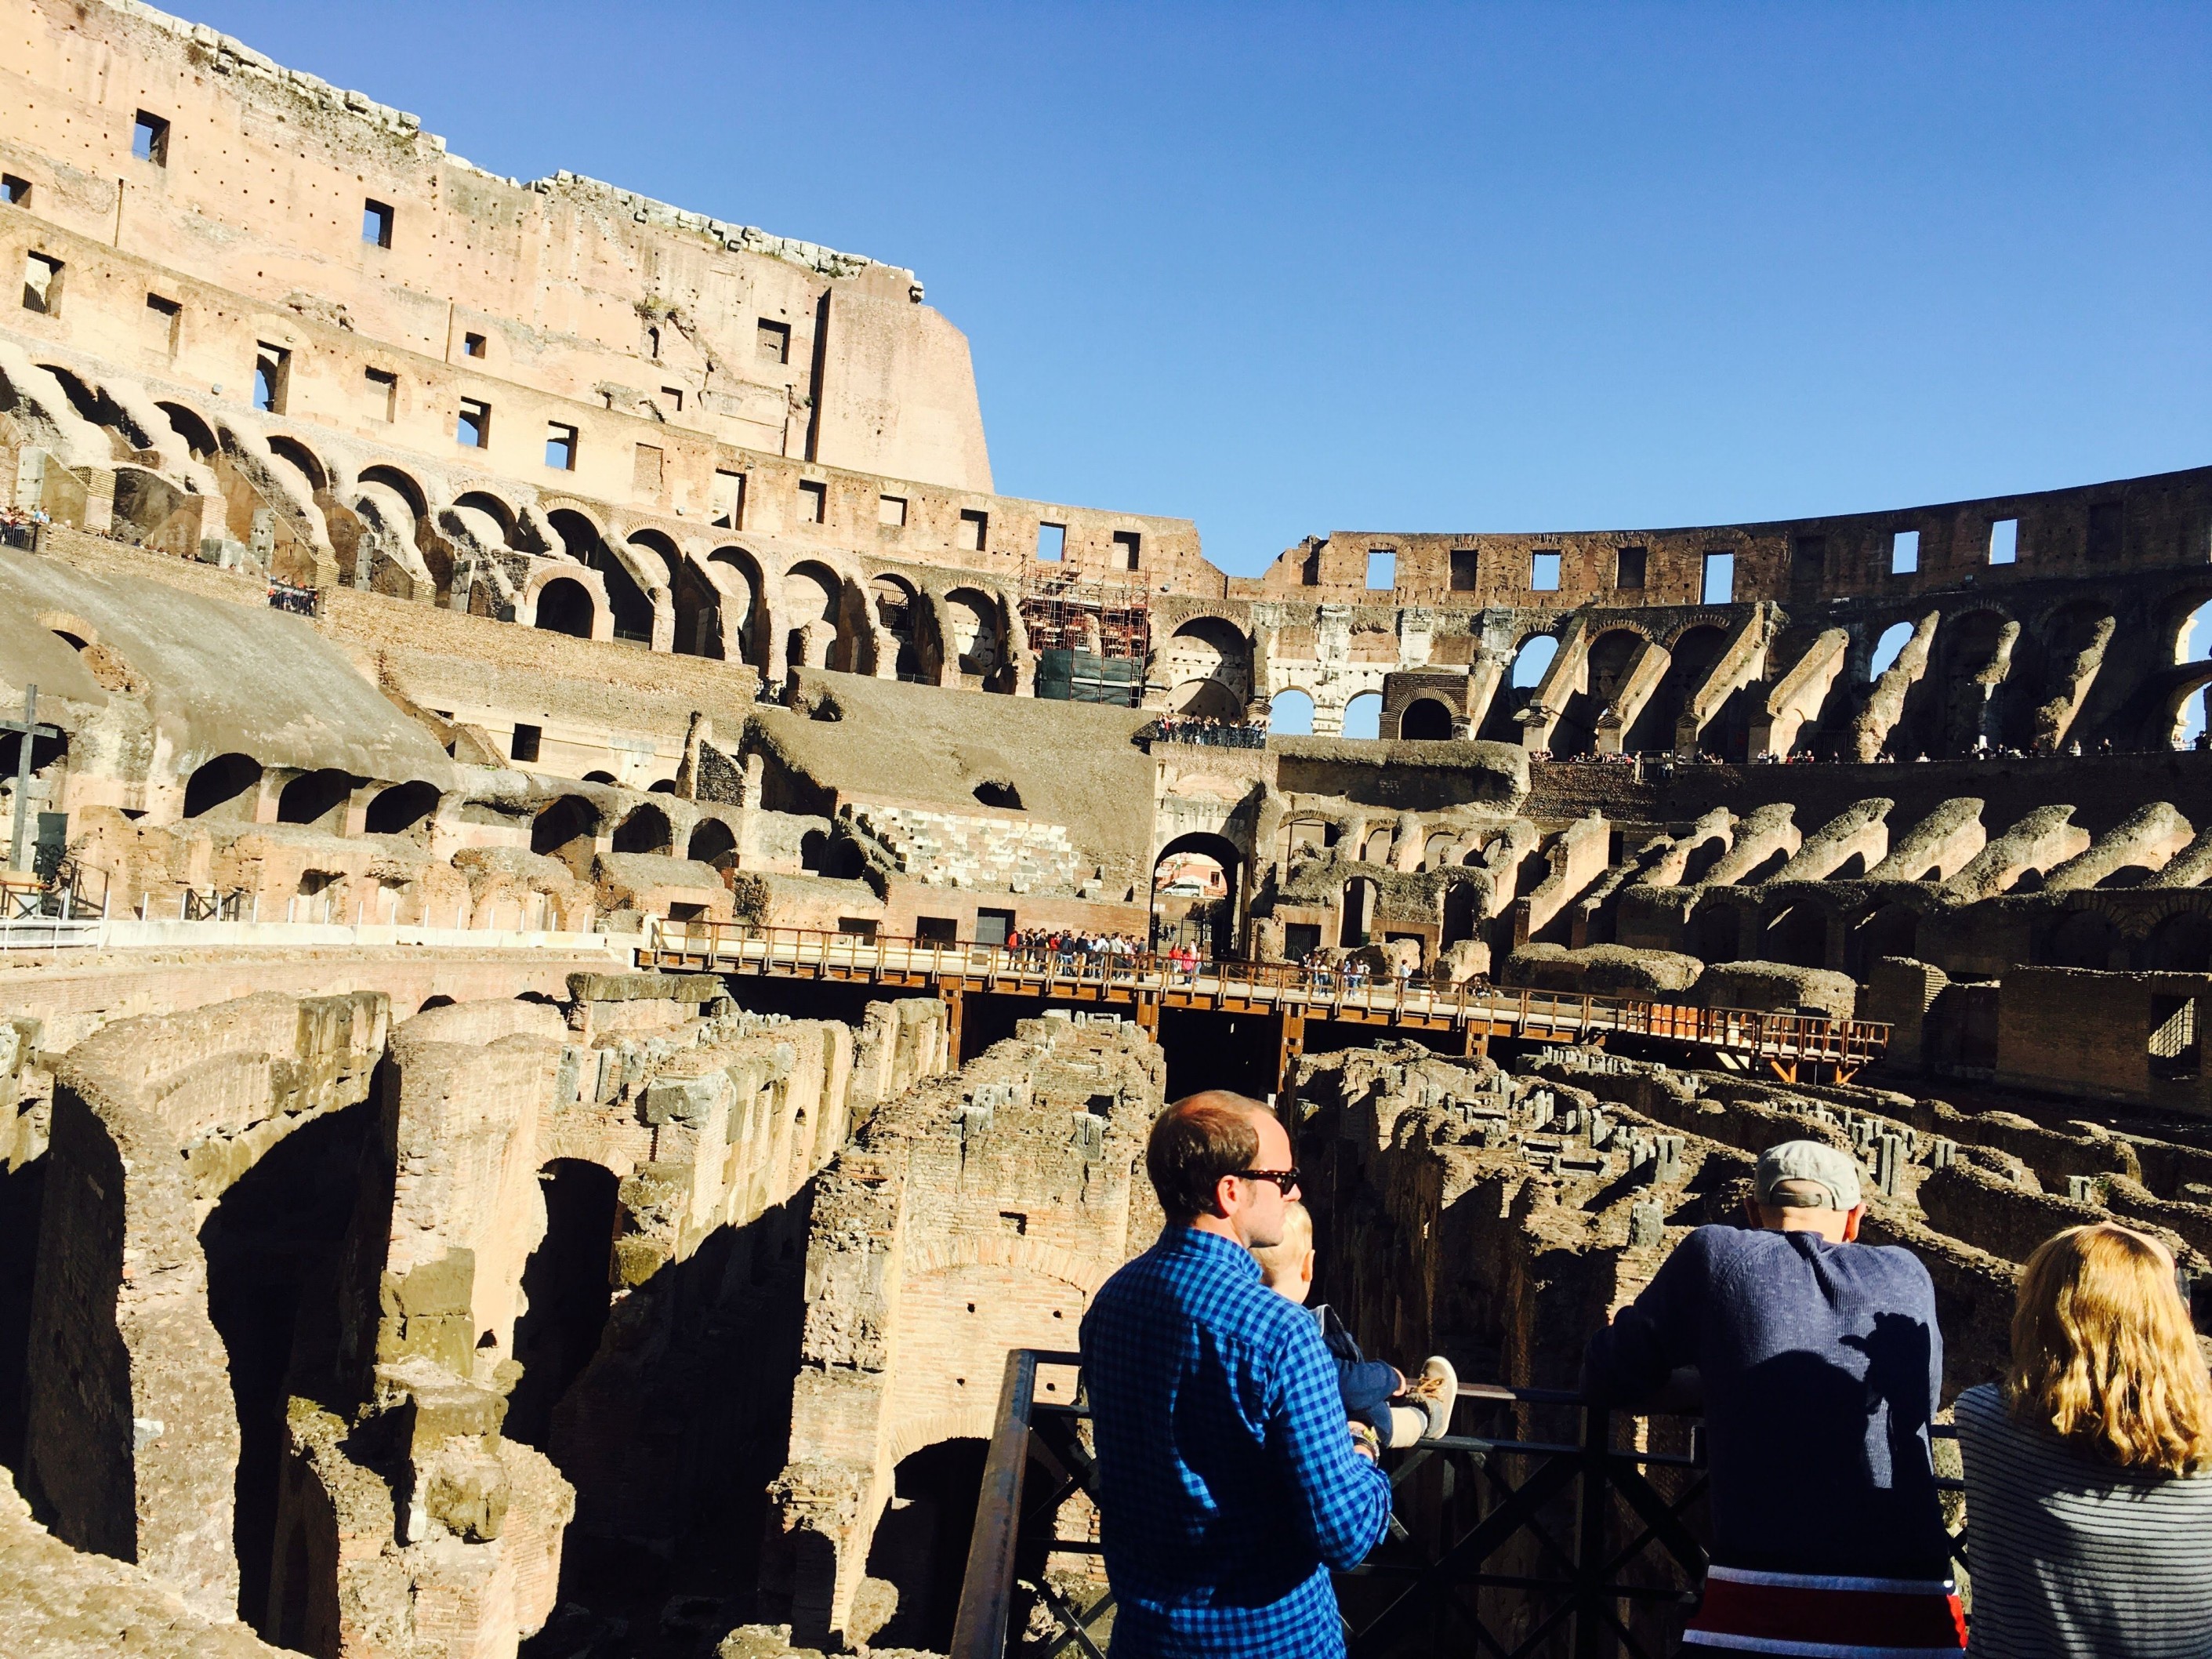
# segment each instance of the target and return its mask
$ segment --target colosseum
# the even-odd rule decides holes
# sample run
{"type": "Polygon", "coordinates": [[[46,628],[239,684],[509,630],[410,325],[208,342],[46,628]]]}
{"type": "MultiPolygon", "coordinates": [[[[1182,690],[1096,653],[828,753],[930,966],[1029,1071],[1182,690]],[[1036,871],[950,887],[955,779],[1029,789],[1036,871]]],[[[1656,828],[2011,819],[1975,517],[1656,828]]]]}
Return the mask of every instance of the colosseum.
{"type": "MultiPolygon", "coordinates": [[[[11,1653],[499,1659],[1091,1652],[1109,1644],[1069,1351],[1089,1296],[1161,1225],[1140,1149],[1165,1100],[1217,1085],[1273,1100],[1310,1174],[1327,1297],[1375,1352],[1455,1358],[1465,1447],[1568,1440],[1580,1348],[1692,1226],[1732,1213],[1763,1146],[1811,1137],[1863,1161],[1873,1236],[1916,1251],[1937,1285],[1950,1395],[2002,1367],[2016,1264],[2058,1227],[2120,1217],[2212,1273],[2212,1078],[2200,1041],[2212,965],[2212,755],[2185,739],[2212,678],[2212,469],[1779,523],[1547,532],[1317,530],[1250,577],[1209,563],[1193,522],[996,494],[967,341],[908,270],[677,208],[580,175],[493,177],[405,114],[131,0],[0,0],[0,1623],[11,1653]],[[1024,1478],[1044,1504],[988,1629],[977,1583],[1024,1478]]],[[[1615,1427],[1646,1461],[1641,1497],[1530,1510],[1647,1556],[1573,1635],[1575,1654],[1660,1651],[1700,1543],[1695,1433],[1660,1417],[1615,1427]]],[[[1472,1460],[1401,1482],[1405,1559],[1440,1563],[1520,1498],[1472,1460]]],[[[1569,1652],[1528,1530],[1470,1578],[1484,1620],[1530,1652],[1569,1652]]],[[[1340,1586],[1358,1654],[1477,1650],[1377,1602],[1375,1577],[1340,1586]]]]}

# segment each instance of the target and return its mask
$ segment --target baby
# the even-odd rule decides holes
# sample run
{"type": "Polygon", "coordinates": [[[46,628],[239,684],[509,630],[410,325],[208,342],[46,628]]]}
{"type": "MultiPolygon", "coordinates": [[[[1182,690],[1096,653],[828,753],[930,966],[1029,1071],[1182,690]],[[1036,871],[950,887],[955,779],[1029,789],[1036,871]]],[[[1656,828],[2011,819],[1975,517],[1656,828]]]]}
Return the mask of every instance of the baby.
{"type": "MultiPolygon", "coordinates": [[[[1455,1373],[1450,1363],[1439,1356],[1428,1358],[1420,1376],[1410,1382],[1389,1364],[1367,1360],[1353,1337],[1326,1304],[1310,1310],[1337,1370],[1340,1396],[1349,1419],[1370,1427],[1384,1446],[1403,1447],[1447,1433],[1458,1389],[1455,1373]]],[[[1283,1242],[1252,1251],[1269,1288],[1302,1305],[1310,1292],[1316,1261],[1311,1216],[1302,1202],[1293,1200],[1287,1206],[1283,1242]]]]}

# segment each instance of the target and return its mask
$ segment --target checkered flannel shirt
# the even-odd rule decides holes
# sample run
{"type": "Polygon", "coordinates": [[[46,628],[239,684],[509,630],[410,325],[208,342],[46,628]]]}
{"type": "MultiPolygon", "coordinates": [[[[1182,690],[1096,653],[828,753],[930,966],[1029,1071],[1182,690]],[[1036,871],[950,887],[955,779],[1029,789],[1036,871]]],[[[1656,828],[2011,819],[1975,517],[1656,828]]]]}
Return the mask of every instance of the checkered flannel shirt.
{"type": "Polygon", "coordinates": [[[1171,1224],[1154,1247],[1126,1265],[1100,1290],[1082,1326],[1084,1375],[1094,1420],[1105,1565],[1117,1601],[1114,1659],[1288,1659],[1342,1654],[1343,1633],[1328,1570],[1354,1566],[1382,1536],[1391,1507],[1388,1477],[1353,1449],[1334,1368],[1311,1316],[1266,1285],[1249,1252],[1221,1236],[1171,1224]]]}

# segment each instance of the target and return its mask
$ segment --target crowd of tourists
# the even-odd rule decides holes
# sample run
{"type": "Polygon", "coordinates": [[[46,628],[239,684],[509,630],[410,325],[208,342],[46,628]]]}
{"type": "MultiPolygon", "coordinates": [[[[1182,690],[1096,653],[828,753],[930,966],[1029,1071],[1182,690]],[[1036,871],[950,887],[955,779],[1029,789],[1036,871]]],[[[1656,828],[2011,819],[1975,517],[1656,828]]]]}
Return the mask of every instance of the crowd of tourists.
{"type": "Polygon", "coordinates": [[[0,510],[0,544],[26,549],[33,549],[40,529],[51,523],[51,516],[43,507],[24,508],[9,507],[0,510]]]}
{"type": "Polygon", "coordinates": [[[1152,723],[1147,733],[1153,740],[1229,748],[1263,749],[1269,730],[1265,723],[1247,723],[1176,714],[1163,714],[1152,723]]]}
{"type": "MultiPolygon", "coordinates": [[[[2212,1653],[2212,1384],[2170,1252],[2157,1238],[2112,1224],[2075,1226],[2044,1243],[2021,1269],[2004,1380],[1967,1389],[1954,1402],[1972,1540],[1972,1632],[1954,1580],[1929,1433],[1942,1402],[1943,1348],[1932,1280],[1911,1249],[1862,1240],[1866,1210],[1856,1160],[1826,1143],[1800,1139],[1759,1155],[1741,1226],[1698,1226],[1588,1347],[1583,1391],[1595,1406],[1703,1412],[1711,1559],[1682,1642],[1686,1654],[1876,1659],[1963,1651],[1990,1659],[2168,1659],[2212,1653]]],[[[1289,1133],[1270,1109],[1239,1095],[1211,1091],[1176,1102],[1153,1124],[1146,1164],[1167,1222],[1158,1242],[1102,1286],[1080,1329],[1084,1377],[1093,1415],[1103,1558],[1115,1601],[1115,1659],[1341,1655],[1345,1635],[1328,1574],[1358,1565],[1390,1527],[1393,1490],[1380,1454],[1448,1432],[1459,1387],[1449,1361],[1432,1356],[1414,1376],[1364,1354],[1328,1306],[1307,1308],[1316,1260],[1289,1133]]]]}
{"type": "Polygon", "coordinates": [[[1091,931],[1037,928],[1009,932],[1003,948],[1014,956],[1019,967],[1079,975],[1099,972],[1109,977],[1134,975],[1139,971],[1163,965],[1187,983],[1195,979],[1201,957],[1194,947],[1182,942],[1158,951],[1148,951],[1144,943],[1127,934],[1091,931]]]}

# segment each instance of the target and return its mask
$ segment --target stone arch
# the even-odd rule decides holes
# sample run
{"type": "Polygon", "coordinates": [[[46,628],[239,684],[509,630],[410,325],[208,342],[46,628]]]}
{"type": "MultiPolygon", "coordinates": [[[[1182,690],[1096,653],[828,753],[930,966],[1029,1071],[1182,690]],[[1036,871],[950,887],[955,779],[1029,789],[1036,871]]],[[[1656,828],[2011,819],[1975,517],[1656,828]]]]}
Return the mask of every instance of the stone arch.
{"type": "Polygon", "coordinates": [[[532,853],[552,855],[574,849],[578,842],[583,842],[583,858],[588,860],[591,842],[596,837],[602,821],[601,810],[582,795],[565,794],[538,811],[533,818],[530,846],[532,853]]]}
{"type": "Polygon", "coordinates": [[[212,462],[220,453],[220,445],[211,422],[186,404],[163,399],[155,404],[193,459],[204,464],[212,462]]]}
{"type": "Polygon", "coordinates": [[[1451,737],[1452,714],[1447,705],[1438,699],[1426,696],[1414,699],[1401,711],[1397,737],[1404,740],[1434,741],[1448,739],[1451,737]]]}
{"type": "Polygon", "coordinates": [[[1686,951],[1710,963],[1734,962],[1740,957],[1743,915],[1735,904],[1710,903],[1700,906],[1690,919],[1686,939],[1686,951]]]}
{"type": "Polygon", "coordinates": [[[787,568],[779,586],[783,613],[788,629],[783,653],[785,665],[792,668],[836,669],[849,662],[849,640],[841,621],[843,596],[843,580],[828,565],[817,560],[803,560],[787,568]]]}
{"type": "Polygon", "coordinates": [[[693,827],[687,842],[686,856],[692,860],[711,864],[735,852],[736,837],[728,824],[720,818],[703,816],[693,827]]]}
{"type": "Polygon", "coordinates": [[[888,641],[878,645],[878,656],[873,665],[877,676],[915,683],[921,678],[921,660],[915,637],[922,616],[916,588],[900,576],[884,571],[872,578],[867,590],[872,623],[888,641]],[[882,660],[880,653],[888,648],[890,661],[882,660]]]}
{"type": "Polygon", "coordinates": [[[356,485],[380,484],[392,490],[405,504],[417,520],[427,517],[431,507],[425,488],[413,475],[402,468],[380,463],[363,467],[356,476],[356,485]]]}
{"type": "Polygon", "coordinates": [[[511,1354],[524,1370],[509,1397],[503,1433],[541,1450],[551,1450],[554,1407],[583,1372],[598,1348],[611,1307],[611,1258],[618,1212],[618,1175],[599,1162],[561,1157],[547,1162],[537,1174],[544,1211],[544,1231],[522,1267],[520,1285],[522,1314],[514,1323],[511,1354]]]}
{"type": "Polygon", "coordinates": [[[1766,922],[1759,953],[1760,958],[1808,969],[1826,969],[1829,965],[1829,942],[1832,917],[1825,908],[1813,902],[1802,900],[1780,910],[1766,922]]]}
{"type": "Polygon", "coordinates": [[[332,827],[333,817],[341,817],[358,781],[338,769],[320,769],[298,774],[284,784],[278,798],[276,820],[279,823],[332,827]]]}
{"type": "Polygon", "coordinates": [[[1372,878],[1357,876],[1343,883],[1339,915],[1339,945],[1347,948],[1365,945],[1374,924],[1379,886],[1372,878]]]}
{"type": "Polygon", "coordinates": [[[1168,683],[1188,701],[1184,687],[1192,681],[1210,682],[1222,688],[1212,700],[1216,704],[1235,707],[1237,719],[1250,699],[1252,685],[1250,644],[1243,629],[1226,618],[1212,615],[1200,615],[1182,622],[1160,649],[1155,671],[1155,683],[1168,683]]]}
{"type": "Polygon", "coordinates": [[[1225,896],[1213,904],[1210,935],[1211,955],[1216,959],[1227,959],[1236,956],[1241,929],[1246,859],[1243,850],[1228,837],[1211,831],[1193,831],[1173,837],[1158,850],[1152,863],[1155,892],[1163,867],[1171,858],[1193,854],[1210,860],[1220,869],[1225,885],[1225,896]]]}
{"type": "Polygon", "coordinates": [[[569,575],[556,572],[533,574],[532,620],[535,628],[588,640],[598,635],[601,607],[600,599],[584,583],[569,575]]]}
{"type": "Polygon", "coordinates": [[[1313,732],[1314,702],[1310,694],[1299,688],[1288,688],[1275,694],[1269,705],[1268,726],[1271,735],[1308,736],[1313,732]]]}
{"type": "Polygon", "coordinates": [[[319,496],[328,494],[331,486],[331,470],[307,445],[295,436],[285,434],[272,434],[266,439],[272,455],[293,467],[301,477],[310,495],[319,496]]]}
{"type": "Polygon", "coordinates": [[[601,579],[611,617],[611,637],[641,643],[651,643],[654,612],[653,602],[623,559],[615,554],[599,526],[590,516],[573,506],[564,505],[551,510],[547,516],[569,558],[597,573],[601,579]]]}
{"type": "Polygon", "coordinates": [[[1480,884],[1462,878],[1447,883],[1443,896],[1439,944],[1443,946],[1477,939],[1482,921],[1483,890],[1480,884]]]}
{"type": "Polygon", "coordinates": [[[706,572],[721,595],[716,610],[721,631],[721,654],[726,660],[740,661],[762,669],[772,668],[764,645],[767,629],[765,605],[766,586],[761,564],[748,550],[732,544],[714,548],[708,556],[706,572]]]}
{"type": "Polygon", "coordinates": [[[368,804],[364,825],[365,833],[374,835],[402,835],[427,824],[435,814],[441,794],[435,784],[417,780],[392,785],[380,791],[368,804]]]}
{"type": "Polygon", "coordinates": [[[2212,917],[2198,910],[2183,910],[2165,916],[2153,927],[2142,947],[2142,968],[2146,972],[2212,972],[2212,917]]]}
{"type": "Polygon", "coordinates": [[[1207,719],[1231,724],[1242,722],[1245,704],[1232,694],[1228,687],[1217,678],[1204,678],[1188,680],[1172,688],[1164,704],[1169,712],[1194,719],[1207,719]]]}
{"type": "Polygon", "coordinates": [[[1355,740],[1372,740],[1379,738],[1382,697],[1378,690],[1363,690],[1351,696],[1344,706],[1340,731],[1341,737],[1355,740]]]}
{"type": "Polygon", "coordinates": [[[1011,665],[1007,659],[1006,635],[997,599],[981,590],[966,586],[951,589],[943,596],[943,609],[949,636],[944,642],[945,653],[957,669],[961,684],[988,690],[1011,690],[1011,665]]]}
{"type": "Polygon", "coordinates": [[[187,778],[181,815],[187,819],[211,817],[251,821],[264,771],[259,763],[249,756],[234,752],[215,757],[195,769],[187,778]]]}
{"type": "Polygon", "coordinates": [[[2085,908],[2068,911],[2052,929],[2045,950],[2046,965],[2105,970],[2125,967],[2119,938],[2110,917],[2101,909],[2085,908]]]}
{"type": "Polygon", "coordinates": [[[677,653],[720,659],[725,656],[725,626],[720,614],[723,594],[701,562],[686,557],[680,561],[670,587],[673,622],[672,648],[677,653]]]}
{"type": "Polygon", "coordinates": [[[1853,923],[1847,941],[1845,969],[1863,982],[1874,963],[1883,957],[1917,957],[1920,918],[1917,912],[1903,903],[1892,902],[1872,908],[1853,923]]]}
{"type": "Polygon", "coordinates": [[[477,486],[455,495],[452,506],[482,513],[497,526],[502,543],[510,547],[517,547],[520,517],[516,510],[509,502],[491,490],[477,486]]]}
{"type": "Polygon", "coordinates": [[[649,804],[636,805],[614,830],[610,850],[618,854],[668,854],[672,848],[673,833],[667,814],[659,807],[649,804]]]}

